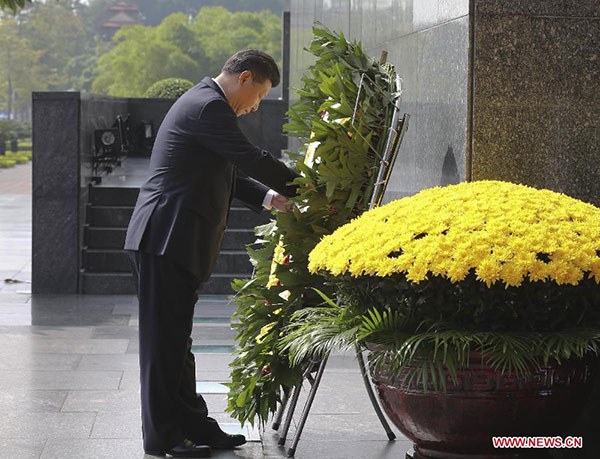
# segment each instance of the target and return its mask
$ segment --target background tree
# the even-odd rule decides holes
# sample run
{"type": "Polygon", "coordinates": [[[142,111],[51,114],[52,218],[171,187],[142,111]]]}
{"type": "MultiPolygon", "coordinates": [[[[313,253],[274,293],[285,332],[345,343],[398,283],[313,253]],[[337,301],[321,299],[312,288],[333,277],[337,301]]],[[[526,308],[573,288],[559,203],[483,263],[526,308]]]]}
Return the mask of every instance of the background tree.
{"type": "Polygon", "coordinates": [[[81,19],[76,13],[78,2],[71,0],[61,0],[60,4],[53,1],[45,3],[38,2],[28,5],[17,14],[11,14],[4,11],[0,14],[0,35],[2,39],[0,50],[0,77],[3,91],[2,106],[9,117],[29,118],[31,103],[31,91],[64,90],[71,88],[74,78],[80,76],[72,74],[68,63],[73,57],[83,52],[83,29],[81,19]]]}
{"type": "Polygon", "coordinates": [[[2,46],[0,46],[0,79],[2,91],[2,99],[3,105],[6,109],[8,119],[12,119],[15,113],[21,112],[29,105],[30,95],[33,88],[45,89],[47,85],[43,77],[43,67],[40,63],[42,51],[35,49],[31,41],[23,35],[20,29],[20,25],[15,17],[4,17],[0,23],[0,37],[2,37],[2,46]]]}
{"type": "Polygon", "coordinates": [[[31,108],[31,92],[49,90],[75,90],[125,96],[141,96],[153,82],[168,78],[185,78],[195,82],[204,76],[217,74],[225,60],[240,48],[254,47],[264,50],[280,61],[281,51],[281,12],[288,4],[290,0],[128,0],[139,8],[145,25],[134,29],[124,29],[111,41],[102,40],[99,27],[109,16],[108,9],[116,0],[0,0],[0,111],[5,116],[29,119],[31,108]],[[226,6],[229,10],[211,5],[226,6]]]}
{"type": "Polygon", "coordinates": [[[45,78],[47,79],[48,89],[53,90],[69,89],[73,76],[69,74],[67,64],[72,57],[84,53],[84,32],[81,18],[76,13],[76,4],[65,0],[59,2],[35,2],[32,7],[22,12],[23,31],[30,41],[33,49],[40,52],[40,65],[45,66],[45,78]]]}
{"type": "Polygon", "coordinates": [[[114,35],[114,41],[118,43],[113,49],[101,56],[98,62],[98,69],[99,75],[92,85],[92,92],[118,96],[141,97],[148,87],[156,81],[171,77],[178,77],[196,81],[200,72],[199,63],[183,52],[178,46],[167,40],[162,39],[156,28],[141,26],[134,26],[121,29],[114,35]]]}
{"type": "Polygon", "coordinates": [[[281,57],[281,19],[271,12],[265,11],[257,13],[241,12],[233,13],[221,7],[203,8],[193,19],[183,13],[172,14],[163,20],[158,27],[138,26],[123,28],[116,33],[113,39],[114,47],[99,58],[97,70],[98,76],[92,86],[92,92],[118,96],[126,96],[133,97],[142,96],[149,86],[155,82],[167,78],[184,78],[196,83],[206,75],[216,76],[220,71],[225,60],[241,48],[256,48],[264,50],[269,53],[278,61],[281,57]]]}
{"type": "Polygon", "coordinates": [[[31,3],[31,0],[0,0],[0,10],[11,10],[16,13],[19,9],[24,8],[27,3],[31,3]]]}
{"type": "Polygon", "coordinates": [[[265,11],[257,13],[243,12],[233,13],[222,7],[202,8],[194,19],[192,26],[198,36],[202,47],[211,62],[211,66],[205,70],[210,74],[218,74],[224,62],[233,54],[240,49],[249,48],[261,49],[271,55],[280,65],[281,55],[281,35],[282,31],[281,20],[271,12],[265,11]]]}
{"type": "Polygon", "coordinates": [[[93,83],[99,75],[98,66],[98,62],[99,58],[113,47],[113,43],[103,40],[99,35],[95,35],[91,43],[85,43],[85,52],[71,58],[67,64],[66,70],[70,77],[70,89],[87,92],[91,92],[93,83]]]}
{"type": "Polygon", "coordinates": [[[139,9],[144,18],[144,24],[156,26],[161,23],[162,19],[174,12],[182,12],[191,16],[196,16],[202,8],[214,6],[221,6],[232,12],[248,11],[253,12],[268,10],[280,18],[283,11],[289,8],[290,0],[130,0],[130,3],[135,4],[139,9]]]}

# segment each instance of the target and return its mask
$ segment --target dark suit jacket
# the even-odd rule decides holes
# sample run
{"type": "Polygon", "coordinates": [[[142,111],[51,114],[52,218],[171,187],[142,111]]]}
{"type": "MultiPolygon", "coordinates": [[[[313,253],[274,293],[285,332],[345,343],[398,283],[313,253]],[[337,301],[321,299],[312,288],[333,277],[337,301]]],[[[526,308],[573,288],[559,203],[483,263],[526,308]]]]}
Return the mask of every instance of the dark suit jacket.
{"type": "Polygon", "coordinates": [[[219,87],[210,77],[206,77],[177,100],[169,110],[158,131],[151,157],[148,178],[142,186],[129,224],[124,249],[169,256],[204,282],[209,278],[219,253],[232,199],[235,196],[256,212],[262,211],[262,202],[269,187],[288,197],[296,196],[297,186],[289,183],[298,175],[279,160],[251,143],[240,130],[236,116],[219,87]]]}

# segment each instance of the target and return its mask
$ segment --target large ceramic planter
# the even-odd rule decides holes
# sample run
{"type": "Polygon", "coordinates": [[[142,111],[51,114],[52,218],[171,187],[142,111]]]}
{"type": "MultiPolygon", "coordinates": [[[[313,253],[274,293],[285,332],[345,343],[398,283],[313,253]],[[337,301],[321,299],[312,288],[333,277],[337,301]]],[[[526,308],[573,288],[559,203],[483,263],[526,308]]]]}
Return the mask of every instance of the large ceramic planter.
{"type": "Polygon", "coordinates": [[[445,394],[441,390],[435,391],[432,384],[425,393],[421,382],[414,383],[406,389],[392,383],[383,370],[372,375],[383,408],[388,416],[403,433],[414,442],[414,459],[428,458],[460,459],[517,458],[529,450],[505,450],[492,448],[492,436],[577,436],[568,430],[583,407],[591,389],[591,384],[598,367],[598,359],[572,360],[559,365],[555,363],[539,371],[525,381],[517,379],[514,374],[507,373],[503,375],[482,363],[480,353],[471,353],[469,368],[458,372],[458,383],[453,385],[450,375],[446,374],[447,388],[445,394]]]}

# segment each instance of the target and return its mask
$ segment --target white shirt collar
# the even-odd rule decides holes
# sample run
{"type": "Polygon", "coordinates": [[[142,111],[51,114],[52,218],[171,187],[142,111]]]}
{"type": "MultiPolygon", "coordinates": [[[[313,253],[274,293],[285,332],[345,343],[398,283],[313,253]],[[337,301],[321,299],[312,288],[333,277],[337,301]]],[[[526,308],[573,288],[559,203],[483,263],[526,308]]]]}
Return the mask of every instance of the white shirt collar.
{"type": "Polygon", "coordinates": [[[223,93],[224,95],[225,93],[225,92],[222,87],[219,83],[215,78],[212,78],[212,79],[217,85],[221,90],[223,93]]]}

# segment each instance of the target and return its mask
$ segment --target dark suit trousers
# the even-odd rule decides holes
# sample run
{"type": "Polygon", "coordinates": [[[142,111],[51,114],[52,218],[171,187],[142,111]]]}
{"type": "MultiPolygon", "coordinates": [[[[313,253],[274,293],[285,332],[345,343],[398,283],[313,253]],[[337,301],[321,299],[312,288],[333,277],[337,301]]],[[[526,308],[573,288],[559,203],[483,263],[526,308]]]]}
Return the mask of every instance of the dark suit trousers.
{"type": "Polygon", "coordinates": [[[194,355],[191,351],[194,308],[197,301],[200,281],[188,271],[179,266],[166,256],[127,250],[136,286],[139,304],[139,352],[143,445],[145,450],[166,450],[181,442],[185,437],[186,428],[206,422],[207,406],[202,397],[196,393],[194,355]]]}

